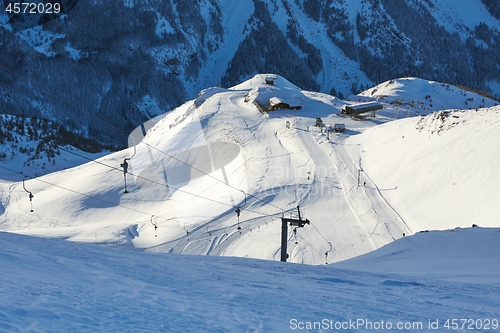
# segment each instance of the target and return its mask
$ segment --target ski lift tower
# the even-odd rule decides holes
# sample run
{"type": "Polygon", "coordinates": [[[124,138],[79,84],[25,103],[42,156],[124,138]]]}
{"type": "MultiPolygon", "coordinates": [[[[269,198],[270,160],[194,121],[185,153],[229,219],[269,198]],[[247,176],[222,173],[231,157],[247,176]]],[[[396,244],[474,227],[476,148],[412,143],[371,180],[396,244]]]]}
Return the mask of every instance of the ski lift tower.
{"type": "Polygon", "coordinates": [[[129,139],[133,139],[132,140],[134,144],[134,151],[133,155],[129,157],[124,159],[124,162],[119,166],[123,168],[124,180],[125,186],[123,194],[124,193],[129,193],[127,188],[126,175],[128,173],[128,169],[129,165],[127,161],[130,161],[136,154],[136,144],[135,140],[133,136],[129,136],[129,139]]]}
{"type": "Polygon", "coordinates": [[[289,256],[287,253],[288,227],[288,223],[290,226],[294,226],[300,228],[301,228],[305,226],[305,224],[310,224],[310,221],[308,219],[302,220],[299,206],[297,206],[298,214],[298,219],[288,218],[282,218],[282,226],[281,249],[281,260],[282,262],[286,262],[286,261],[289,256]]]}

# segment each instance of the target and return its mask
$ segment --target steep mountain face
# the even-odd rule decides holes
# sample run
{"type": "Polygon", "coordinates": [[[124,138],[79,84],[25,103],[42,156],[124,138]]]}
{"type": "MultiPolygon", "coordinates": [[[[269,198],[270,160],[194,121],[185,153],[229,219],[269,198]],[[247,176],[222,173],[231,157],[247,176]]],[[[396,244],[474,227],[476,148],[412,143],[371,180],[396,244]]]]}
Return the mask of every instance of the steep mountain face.
{"type": "Polygon", "coordinates": [[[487,92],[497,97],[500,93],[500,64],[497,56],[500,52],[500,5],[497,1],[477,0],[459,4],[450,0],[376,0],[356,2],[341,0],[249,0],[159,1],[131,0],[117,1],[80,1],[67,15],[31,29],[13,32],[6,14],[0,15],[0,113],[42,117],[60,121],[70,129],[78,130],[105,143],[123,145],[126,141],[126,133],[145,120],[175,107],[204,88],[218,85],[231,86],[260,72],[273,72],[284,76],[302,88],[330,93],[341,97],[361,91],[375,84],[398,77],[413,76],[461,85],[487,92]]]}

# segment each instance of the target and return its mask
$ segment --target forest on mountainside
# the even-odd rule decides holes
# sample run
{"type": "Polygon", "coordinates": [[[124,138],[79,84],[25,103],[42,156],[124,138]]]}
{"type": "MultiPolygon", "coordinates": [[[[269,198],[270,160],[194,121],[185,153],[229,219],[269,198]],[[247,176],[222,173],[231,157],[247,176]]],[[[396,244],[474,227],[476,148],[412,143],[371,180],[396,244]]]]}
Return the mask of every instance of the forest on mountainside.
{"type": "MultiPolygon", "coordinates": [[[[174,0],[166,2],[134,1],[132,7],[129,2],[103,0],[92,3],[81,1],[67,15],[38,27],[14,33],[8,29],[8,24],[0,25],[0,113],[49,119],[59,122],[71,131],[78,131],[103,143],[120,146],[127,142],[127,133],[144,121],[178,106],[206,87],[204,82],[229,87],[251,77],[257,73],[277,73],[305,90],[318,90],[341,97],[362,91],[374,84],[399,77],[412,76],[464,86],[491,94],[498,99],[499,92],[491,89],[500,85],[500,36],[497,29],[480,21],[473,29],[459,31],[436,20],[432,14],[435,1],[362,0],[354,21],[344,0],[246,0],[253,10],[243,22],[242,41],[235,44],[227,35],[235,27],[225,26],[225,1],[209,0],[203,2],[174,0]],[[333,53],[360,65],[355,70],[366,78],[361,80],[355,73],[341,75],[343,82],[325,82],[328,59],[333,53]],[[307,32],[311,26],[321,27],[336,50],[327,50],[307,32]],[[222,53],[230,55],[227,64],[220,65],[211,57],[222,53]],[[155,108],[145,107],[145,101],[151,101],[155,108]],[[218,65],[220,72],[214,72],[214,64],[218,65]]],[[[476,0],[486,7],[493,17],[500,19],[500,2],[493,0],[476,0]]]]}

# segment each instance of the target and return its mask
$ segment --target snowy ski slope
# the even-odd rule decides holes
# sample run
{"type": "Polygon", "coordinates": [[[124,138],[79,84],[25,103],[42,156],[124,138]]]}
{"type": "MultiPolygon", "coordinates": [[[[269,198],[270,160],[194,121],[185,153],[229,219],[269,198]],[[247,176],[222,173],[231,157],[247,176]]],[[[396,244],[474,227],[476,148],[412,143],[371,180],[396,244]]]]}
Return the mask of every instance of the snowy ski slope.
{"type": "MultiPolygon", "coordinates": [[[[141,128],[134,132],[128,150],[113,153],[79,166],[25,181],[25,187],[34,194],[34,212],[30,212],[30,202],[17,167],[2,161],[4,180],[0,182],[1,206],[0,230],[31,235],[66,238],[75,241],[114,244],[157,252],[248,257],[272,260],[280,259],[281,216],[295,214],[297,205],[312,224],[294,231],[289,229],[288,245],[289,261],[312,264],[332,263],[370,252],[406,235],[426,229],[446,229],[476,225],[488,227],[498,226],[498,216],[493,205],[498,179],[492,176],[499,163],[495,156],[498,145],[498,107],[476,111],[459,111],[460,119],[448,114],[450,129],[436,134],[430,133],[442,120],[431,118],[412,118],[395,121],[395,105],[382,101],[385,107],[375,119],[356,120],[339,115],[341,106],[347,103],[327,94],[304,91],[279,76],[274,85],[265,85],[263,73],[230,89],[210,88],[200,92],[199,97],[143,125],[148,132],[143,138],[141,128]],[[271,97],[300,100],[301,110],[278,110],[263,115],[253,101],[267,102],[271,97]],[[313,125],[320,116],[326,125],[345,123],[347,130],[343,134],[325,133],[313,125]],[[120,165],[130,157],[127,178],[128,193],[124,193],[124,175],[120,165]],[[460,173],[456,179],[442,176],[456,171],[460,173]],[[241,211],[239,219],[235,211],[239,206],[241,211]],[[467,164],[459,165],[465,157],[467,164]]],[[[435,104],[445,106],[451,95],[435,96],[435,104]]],[[[406,116],[405,105],[399,105],[398,119],[406,116]]]]}

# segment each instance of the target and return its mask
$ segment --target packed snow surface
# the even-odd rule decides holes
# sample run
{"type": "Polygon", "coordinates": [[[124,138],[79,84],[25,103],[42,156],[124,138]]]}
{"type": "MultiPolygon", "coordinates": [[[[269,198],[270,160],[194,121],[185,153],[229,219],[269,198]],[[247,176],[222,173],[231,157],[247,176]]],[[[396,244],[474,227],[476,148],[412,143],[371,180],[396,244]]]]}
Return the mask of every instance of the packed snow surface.
{"type": "MultiPolygon", "coordinates": [[[[422,233],[407,237],[362,257],[334,265],[314,266],[229,257],[191,256],[164,253],[156,254],[122,250],[103,246],[67,242],[63,240],[39,238],[0,232],[0,331],[5,332],[154,332],[273,332],[302,331],[317,332],[342,331],[349,332],[393,330],[400,326],[402,332],[431,331],[429,324],[445,332],[447,320],[467,319],[466,327],[490,327],[490,332],[498,329],[500,293],[499,229],[470,228],[458,230],[422,233]]],[[[469,332],[459,320],[457,332],[469,332]]]]}

